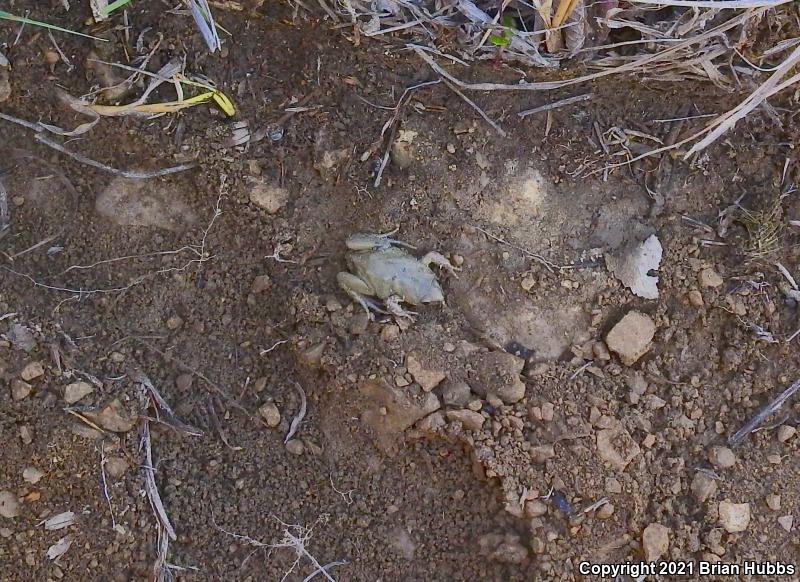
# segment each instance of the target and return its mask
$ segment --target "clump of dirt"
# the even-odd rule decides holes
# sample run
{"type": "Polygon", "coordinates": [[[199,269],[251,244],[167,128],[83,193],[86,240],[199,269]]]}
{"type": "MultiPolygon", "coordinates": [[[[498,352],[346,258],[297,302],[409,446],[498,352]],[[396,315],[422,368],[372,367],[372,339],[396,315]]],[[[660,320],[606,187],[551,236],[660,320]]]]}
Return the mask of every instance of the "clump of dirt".
{"type": "MultiPolygon", "coordinates": [[[[529,580],[577,577],[578,562],[609,563],[648,559],[793,562],[798,554],[798,403],[791,401],[735,447],[725,440],[797,377],[798,270],[795,119],[787,114],[781,128],[760,112],[690,165],[666,158],[602,172],[618,158],[598,143],[598,130],[627,127],[663,138],[690,102],[702,112],[727,110],[736,98],[690,84],[677,88],[619,79],[594,85],[592,100],[519,121],[512,113],[567,95],[471,95],[509,134],[503,139],[442,82],[415,89],[402,108],[394,107],[406,88],[437,78],[410,56],[361,37],[357,48],[337,29],[295,15],[289,5],[270,3],[245,13],[216,11],[232,38],[220,56],[210,57],[189,18],[147,5],[130,9],[129,28],[112,29],[104,59],[122,63],[148,26],[164,35],[152,67],[185,53],[189,68],[215,81],[238,106],[235,122],[204,106],[156,119],[106,118],[69,148],[116,168],[154,168],[197,160],[198,169],[136,182],[89,168],[34,141],[28,129],[5,124],[3,185],[7,189],[9,228],[0,232],[0,422],[5,462],[0,471],[0,553],[8,579],[144,579],[169,571],[186,579],[305,579],[322,566],[333,579],[529,580]],[[336,275],[346,268],[344,240],[353,233],[393,231],[415,257],[437,250],[459,267],[458,278],[442,275],[445,302],[418,306],[414,322],[377,314],[374,321],[337,286],[336,275]],[[663,250],[657,273],[639,271],[658,298],[638,297],[606,268],[606,256],[623,253],[655,235],[663,250]],[[779,204],[767,254],[753,254],[750,214],[779,204]],[[149,470],[176,538],[171,540],[144,494],[149,470]],[[150,428],[154,466],[148,466],[139,445],[145,416],[150,428]],[[68,510],[76,522],[52,531],[40,523],[68,510]],[[236,146],[230,137],[241,120],[258,139],[236,146]],[[163,399],[140,389],[143,372],[163,399]],[[657,197],[648,177],[659,171],[657,197]]],[[[58,83],[77,96],[89,92],[85,60],[99,43],[59,35],[56,42],[71,64],[53,57],[50,36],[3,25],[12,91],[3,112],[73,128],[73,114],[44,96],[40,86],[58,83]]],[[[81,29],[89,6],[74,6],[49,20],[81,29]]],[[[37,12],[35,2],[16,2],[15,10],[37,12]]]]}

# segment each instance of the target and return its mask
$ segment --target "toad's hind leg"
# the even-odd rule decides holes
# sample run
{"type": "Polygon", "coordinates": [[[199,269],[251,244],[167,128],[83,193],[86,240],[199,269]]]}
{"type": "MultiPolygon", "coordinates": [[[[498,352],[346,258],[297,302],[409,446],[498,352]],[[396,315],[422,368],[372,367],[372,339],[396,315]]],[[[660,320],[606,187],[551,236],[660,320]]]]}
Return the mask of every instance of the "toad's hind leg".
{"type": "Polygon", "coordinates": [[[438,252],[432,251],[422,257],[420,260],[425,266],[429,266],[433,264],[445,269],[455,278],[458,278],[456,271],[461,270],[451,264],[448,259],[438,252]]]}
{"type": "Polygon", "coordinates": [[[345,272],[339,272],[337,275],[337,281],[339,285],[350,297],[364,308],[370,320],[374,319],[372,311],[385,314],[388,312],[384,310],[374,301],[367,296],[373,292],[366,282],[351,273],[345,272]]]}
{"type": "Polygon", "coordinates": [[[402,300],[399,296],[391,296],[385,300],[386,307],[389,312],[396,317],[401,318],[406,318],[413,322],[414,318],[413,316],[418,314],[415,312],[405,310],[400,304],[402,300]]]}

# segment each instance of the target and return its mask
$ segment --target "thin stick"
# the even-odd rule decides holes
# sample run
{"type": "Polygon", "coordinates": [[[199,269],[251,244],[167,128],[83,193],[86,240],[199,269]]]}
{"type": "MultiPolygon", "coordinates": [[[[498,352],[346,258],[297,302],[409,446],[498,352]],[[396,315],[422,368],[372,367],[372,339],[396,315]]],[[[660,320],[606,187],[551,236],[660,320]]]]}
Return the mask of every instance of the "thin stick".
{"type": "Polygon", "coordinates": [[[104,443],[101,443],[101,449],[100,447],[101,457],[101,472],[103,487],[104,496],[107,502],[109,509],[110,514],[112,521],[112,529],[116,529],[116,523],[113,509],[110,497],[108,490],[106,474],[105,467],[106,462],[106,458],[104,452],[104,443]]]}
{"type": "Polygon", "coordinates": [[[728,442],[733,447],[749,434],[759,427],[768,417],[776,411],[790,398],[800,389],[800,379],[793,383],[773,400],[756,413],[742,428],[729,437],[728,442]]]}
{"type": "Polygon", "coordinates": [[[523,248],[497,236],[478,226],[471,225],[472,227],[481,232],[491,239],[515,249],[527,256],[536,260],[546,267],[549,271],[553,272],[557,270],[562,270],[559,266],[540,255],[523,248]]]}
{"type": "Polygon", "coordinates": [[[36,140],[66,155],[79,162],[112,174],[132,179],[148,179],[173,174],[197,167],[195,163],[183,164],[177,166],[151,171],[143,171],[121,170],[111,167],[71,151],[38,132],[35,136],[36,140]]]}
{"type": "Polygon", "coordinates": [[[520,118],[523,118],[535,114],[552,110],[591,99],[593,95],[589,93],[566,98],[534,108],[522,111],[517,114],[520,118]]]}
{"type": "Polygon", "coordinates": [[[495,122],[475,103],[460,91],[452,84],[446,81],[445,84],[463,100],[475,110],[485,121],[503,137],[507,137],[507,133],[495,122]]]}

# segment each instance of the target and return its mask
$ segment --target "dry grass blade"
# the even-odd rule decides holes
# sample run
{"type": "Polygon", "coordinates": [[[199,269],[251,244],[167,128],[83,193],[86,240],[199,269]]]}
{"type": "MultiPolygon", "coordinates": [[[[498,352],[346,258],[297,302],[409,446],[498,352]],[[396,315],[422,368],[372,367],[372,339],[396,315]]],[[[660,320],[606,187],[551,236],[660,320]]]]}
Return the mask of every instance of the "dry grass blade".
{"type": "Polygon", "coordinates": [[[734,446],[764,423],[768,417],[776,411],[800,389],[800,380],[797,380],[770,402],[761,409],[741,428],[735,433],[729,437],[728,442],[731,446],[734,446]]]}
{"type": "Polygon", "coordinates": [[[150,434],[149,421],[145,419],[142,421],[140,449],[144,452],[144,462],[143,467],[145,491],[152,507],[161,525],[164,529],[171,540],[175,541],[177,537],[173,527],[168,517],[155,481],[155,470],[153,465],[152,452],[152,447],[150,434]]]}
{"type": "Polygon", "coordinates": [[[800,47],[797,47],[792,53],[759,88],[750,95],[736,107],[713,120],[704,131],[710,131],[709,135],[694,145],[684,157],[684,159],[704,149],[710,145],[769,97],[800,81],[800,74],[795,74],[783,83],[779,83],[800,61],[800,47]]]}
{"type": "Polygon", "coordinates": [[[307,401],[304,389],[297,383],[295,383],[300,399],[300,407],[297,414],[293,418],[290,424],[289,430],[284,440],[284,444],[288,442],[296,433],[302,420],[304,419],[307,412],[307,401]]]}
{"type": "Polygon", "coordinates": [[[627,0],[633,4],[697,8],[726,9],[744,9],[765,7],[772,8],[795,1],[793,0],[627,0]]]}
{"type": "Polygon", "coordinates": [[[610,69],[606,69],[599,72],[563,80],[538,82],[521,82],[517,84],[495,83],[488,82],[478,83],[467,83],[456,78],[435,62],[432,57],[413,45],[407,45],[424,61],[435,71],[449,81],[462,89],[481,91],[536,91],[556,89],[595,80],[609,75],[635,72],[645,70],[650,65],[671,60],[677,57],[688,48],[694,45],[699,44],[734,28],[753,18],[758,18],[766,12],[769,8],[757,8],[748,10],[703,33],[684,40],[669,48],[651,55],[636,58],[629,62],[610,69]]]}

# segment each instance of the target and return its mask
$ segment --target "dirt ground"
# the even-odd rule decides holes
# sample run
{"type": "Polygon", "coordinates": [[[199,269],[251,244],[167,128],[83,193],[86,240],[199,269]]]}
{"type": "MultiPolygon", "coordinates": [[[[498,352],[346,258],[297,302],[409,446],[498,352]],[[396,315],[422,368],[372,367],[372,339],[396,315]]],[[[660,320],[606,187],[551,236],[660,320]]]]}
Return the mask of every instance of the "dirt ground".
{"type": "MultiPolygon", "coordinates": [[[[141,33],[145,53],[164,35],[148,70],[186,54],[188,70],[212,78],[238,107],[233,120],[209,104],[153,119],[105,118],[81,137],[52,139],[114,168],[151,170],[196,160],[197,168],[148,181],[123,178],[86,166],[38,143],[30,130],[2,120],[0,169],[10,205],[10,228],[0,240],[0,496],[0,559],[3,580],[145,580],[158,571],[159,523],[145,492],[145,475],[151,472],[176,536],[168,545],[168,571],[180,580],[307,580],[323,564],[335,580],[579,580],[579,562],[615,563],[648,559],[799,562],[800,402],[793,400],[730,451],[725,439],[800,375],[798,306],[786,273],[800,277],[798,179],[796,101],[773,102],[778,122],[761,109],[691,164],[669,155],[617,168],[604,177],[603,166],[625,160],[619,145],[600,147],[599,134],[616,127],[658,137],[702,127],[704,119],[666,120],[724,111],[742,98],[704,84],[668,86],[617,77],[571,91],[522,94],[469,94],[508,134],[503,138],[443,82],[416,88],[383,142],[379,137],[405,88],[438,78],[402,46],[362,38],[284,3],[267,3],[255,12],[216,11],[228,35],[221,55],[209,56],[189,17],[161,3],[137,2],[126,30],[119,17],[92,31],[114,41],[106,43],[60,34],[55,37],[67,63],[40,29],[0,23],[0,51],[9,58],[11,95],[0,112],[69,129],[87,120],[54,98],[57,87],[80,97],[118,73],[86,58],[129,63],[141,33]],[[416,257],[438,250],[460,269],[455,276],[436,270],[446,301],[418,306],[414,323],[379,315],[374,322],[337,286],[337,273],[347,269],[345,241],[353,233],[394,231],[416,257]],[[637,297],[610,272],[604,261],[652,236],[663,246],[656,300],[637,297]],[[203,430],[199,437],[169,426],[142,387],[147,376],[182,422],[203,430]],[[520,120],[515,112],[589,90],[591,100],[520,120]],[[236,147],[230,137],[238,120],[260,139],[236,147]],[[75,513],[72,525],[50,531],[42,522],[67,510],[75,513]],[[152,468],[139,448],[143,425],[152,431],[152,468]],[[395,139],[379,187],[373,183],[390,136],[395,139]],[[303,405],[308,410],[288,444],[283,443],[303,405]],[[632,327],[614,327],[632,311],[642,314],[632,327]],[[47,554],[59,541],[70,548],[53,560],[47,554]]],[[[16,0],[8,9],[88,32],[89,6],[16,0]]],[[[517,73],[485,64],[458,75],[514,81],[517,73]]],[[[175,95],[162,86],[154,95],[169,101],[175,95]]]]}

